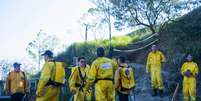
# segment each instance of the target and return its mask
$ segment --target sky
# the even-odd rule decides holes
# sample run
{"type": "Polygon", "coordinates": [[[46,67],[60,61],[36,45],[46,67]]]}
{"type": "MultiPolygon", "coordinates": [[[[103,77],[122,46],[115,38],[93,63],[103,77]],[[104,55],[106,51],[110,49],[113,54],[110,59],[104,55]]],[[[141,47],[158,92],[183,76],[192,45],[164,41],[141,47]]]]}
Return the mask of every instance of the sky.
{"type": "Polygon", "coordinates": [[[0,47],[1,45],[0,54],[0,58],[22,58],[27,56],[26,49],[28,43],[33,40],[37,32],[38,33],[41,28],[43,32],[50,34],[56,34],[65,44],[69,44],[77,40],[77,41],[83,38],[79,36],[80,32],[84,31],[81,26],[78,26],[78,20],[83,14],[87,12],[88,8],[94,7],[94,6],[90,1],[86,0],[0,0],[0,47]]]}
{"type": "MultiPolygon", "coordinates": [[[[66,45],[70,45],[71,43],[84,40],[85,27],[78,23],[83,14],[86,13],[89,8],[95,7],[95,5],[88,0],[0,0],[0,55],[0,59],[3,58],[26,58],[28,54],[26,52],[26,48],[29,42],[31,42],[39,31],[40,31],[41,28],[44,33],[52,34],[56,34],[55,35],[62,40],[62,44],[66,45]]],[[[113,30],[114,35],[120,35],[123,33],[117,33],[113,30]]],[[[123,34],[124,34],[130,31],[124,31],[123,34]]],[[[92,37],[94,35],[89,35],[89,37],[91,36],[92,37]]]]}

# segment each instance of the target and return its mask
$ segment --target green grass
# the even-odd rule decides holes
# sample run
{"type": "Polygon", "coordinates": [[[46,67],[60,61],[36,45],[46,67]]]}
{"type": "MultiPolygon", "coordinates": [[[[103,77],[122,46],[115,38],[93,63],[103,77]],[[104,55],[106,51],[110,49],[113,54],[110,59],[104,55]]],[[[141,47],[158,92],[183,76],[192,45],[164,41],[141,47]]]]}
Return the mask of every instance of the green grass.
{"type": "MultiPolygon", "coordinates": [[[[149,36],[151,32],[146,28],[142,28],[142,29],[137,30],[127,34],[123,36],[118,36],[112,37],[112,41],[111,41],[113,47],[121,47],[119,48],[123,47],[127,46],[127,45],[143,39],[149,36]]],[[[88,41],[87,44],[90,45],[100,46],[104,47],[108,47],[110,43],[110,41],[107,39],[99,39],[101,40],[96,40],[88,41]]],[[[76,48],[79,48],[83,46],[84,45],[86,45],[85,42],[79,42],[81,43],[76,43],[76,48]]]]}

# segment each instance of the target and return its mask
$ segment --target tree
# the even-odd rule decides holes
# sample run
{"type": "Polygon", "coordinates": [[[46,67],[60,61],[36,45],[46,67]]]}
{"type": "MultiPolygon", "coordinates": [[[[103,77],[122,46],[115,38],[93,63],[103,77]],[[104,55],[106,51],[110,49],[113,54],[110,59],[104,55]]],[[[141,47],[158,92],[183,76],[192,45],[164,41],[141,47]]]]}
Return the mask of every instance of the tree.
{"type": "Polygon", "coordinates": [[[153,33],[157,32],[157,27],[159,26],[163,27],[162,26],[170,21],[171,21],[177,17],[180,16],[186,12],[187,12],[199,6],[200,4],[201,3],[197,0],[110,0],[110,1],[112,4],[112,9],[111,13],[116,19],[114,24],[117,29],[120,30],[123,28],[140,26],[147,27],[151,30],[152,34],[153,33]]]}
{"type": "MultiPolygon", "coordinates": [[[[112,31],[112,25],[111,20],[112,22],[111,12],[110,8],[111,4],[108,0],[91,0],[93,4],[94,3],[96,6],[96,8],[91,8],[89,9],[89,13],[96,16],[97,19],[100,19],[95,21],[95,22],[99,21],[101,22],[97,23],[101,25],[101,29],[102,28],[104,29],[102,25],[105,24],[107,24],[108,29],[108,33],[110,42],[110,47],[111,47],[112,31]]],[[[103,31],[100,33],[103,34],[103,31]]]]}
{"type": "MultiPolygon", "coordinates": [[[[89,34],[94,37],[95,40],[100,39],[106,38],[105,37],[107,33],[107,28],[106,30],[107,24],[106,26],[107,22],[107,21],[105,17],[104,13],[97,8],[91,8],[87,10],[89,11],[88,12],[83,14],[80,19],[79,22],[82,26],[84,26],[86,30],[85,31],[85,36],[87,33],[89,37],[89,34]]],[[[85,37],[86,39],[86,36],[85,37]]]]}
{"type": "Polygon", "coordinates": [[[1,59],[0,62],[0,80],[5,80],[6,77],[9,72],[11,71],[12,63],[10,60],[6,59],[1,59]]]}
{"type": "Polygon", "coordinates": [[[40,32],[37,33],[36,38],[29,43],[26,49],[27,52],[29,56],[33,59],[35,63],[38,63],[38,67],[40,68],[40,62],[42,58],[41,59],[41,55],[45,50],[49,50],[56,51],[54,50],[58,49],[59,45],[59,39],[54,35],[49,35],[45,33],[41,32],[43,31],[41,29],[40,32]]]}

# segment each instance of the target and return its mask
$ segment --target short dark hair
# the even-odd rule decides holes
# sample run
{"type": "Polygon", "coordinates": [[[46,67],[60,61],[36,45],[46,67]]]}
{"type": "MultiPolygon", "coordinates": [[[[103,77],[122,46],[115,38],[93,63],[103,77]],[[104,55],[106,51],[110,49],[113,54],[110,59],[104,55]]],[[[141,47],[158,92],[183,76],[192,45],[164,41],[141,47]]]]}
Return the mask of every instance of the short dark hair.
{"type": "Polygon", "coordinates": [[[121,56],[117,58],[121,61],[119,62],[125,63],[126,62],[126,58],[124,56],[121,56]]]}
{"type": "Polygon", "coordinates": [[[85,60],[85,57],[79,57],[78,60],[79,62],[82,58],[83,59],[85,60]]]}
{"type": "Polygon", "coordinates": [[[105,51],[103,47],[98,47],[97,50],[97,56],[99,57],[103,57],[105,55],[105,51]]]}

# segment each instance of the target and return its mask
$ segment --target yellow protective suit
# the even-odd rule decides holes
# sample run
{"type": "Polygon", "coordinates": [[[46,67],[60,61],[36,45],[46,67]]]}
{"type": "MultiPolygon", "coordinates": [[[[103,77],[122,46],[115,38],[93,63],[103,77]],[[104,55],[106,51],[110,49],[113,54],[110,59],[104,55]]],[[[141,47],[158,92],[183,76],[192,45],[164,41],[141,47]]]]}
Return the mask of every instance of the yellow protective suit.
{"type": "Polygon", "coordinates": [[[147,60],[146,71],[150,73],[151,77],[151,80],[152,88],[155,89],[163,90],[164,88],[162,79],[161,74],[161,66],[162,62],[165,62],[165,58],[164,54],[160,51],[155,51],[157,52],[150,52],[148,55],[147,60]]]}
{"type": "MultiPolygon", "coordinates": [[[[88,101],[91,101],[92,99],[92,89],[91,86],[89,90],[88,88],[86,94],[85,92],[86,96],[86,100],[88,101]]],[[[88,77],[89,79],[90,66],[86,66],[88,67],[85,69],[87,79],[88,77]]],[[[87,81],[87,83],[88,83],[88,82],[87,81]]]]}
{"type": "Polygon", "coordinates": [[[91,101],[91,97],[92,95],[91,90],[86,91],[86,85],[87,81],[86,83],[87,76],[89,72],[90,67],[88,64],[85,69],[84,67],[82,68],[81,66],[80,70],[82,74],[82,77],[84,77],[84,85],[83,89],[79,90],[80,87],[82,83],[82,80],[80,76],[78,67],[73,67],[71,75],[69,79],[69,86],[71,91],[74,92],[75,92],[74,99],[74,101],[84,101],[86,99],[87,101],[91,101]]]}
{"type": "Polygon", "coordinates": [[[11,71],[8,76],[6,80],[5,87],[6,92],[8,92],[10,94],[18,93],[22,93],[29,92],[28,86],[28,82],[26,77],[24,73],[25,72],[19,71],[21,72],[11,71]]]}
{"type": "Polygon", "coordinates": [[[194,62],[185,62],[182,66],[181,70],[181,74],[184,76],[183,81],[183,91],[184,101],[189,101],[189,95],[191,99],[191,101],[196,101],[196,76],[198,73],[198,65],[194,62]],[[189,70],[192,74],[190,77],[185,76],[185,72],[189,70]]]}
{"type": "Polygon", "coordinates": [[[135,86],[134,73],[132,67],[129,67],[129,69],[127,64],[124,64],[123,67],[119,67],[115,73],[115,89],[119,92],[125,94],[130,94],[130,90],[132,90],[135,86]],[[129,72],[129,74],[126,74],[127,69],[129,72]]]}
{"type": "Polygon", "coordinates": [[[89,85],[90,87],[95,80],[95,100],[98,101],[115,101],[115,91],[114,87],[113,80],[114,73],[117,67],[116,63],[112,60],[108,58],[104,57],[100,57],[95,60],[94,61],[91,66],[91,68],[89,74],[89,85]]]}
{"type": "Polygon", "coordinates": [[[54,62],[45,62],[45,63],[42,69],[40,77],[38,84],[37,90],[36,93],[37,96],[36,101],[59,101],[59,99],[60,87],[55,86],[51,85],[46,86],[46,85],[51,77],[52,78],[53,78],[52,71],[55,65],[54,62]]]}

